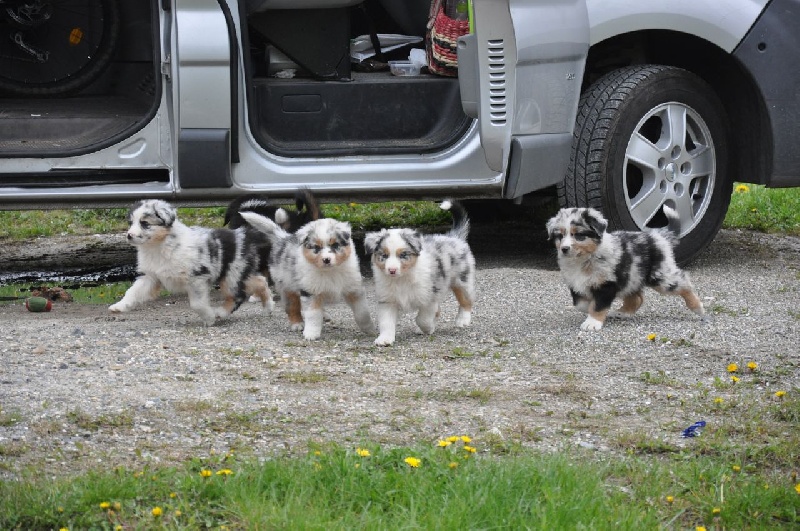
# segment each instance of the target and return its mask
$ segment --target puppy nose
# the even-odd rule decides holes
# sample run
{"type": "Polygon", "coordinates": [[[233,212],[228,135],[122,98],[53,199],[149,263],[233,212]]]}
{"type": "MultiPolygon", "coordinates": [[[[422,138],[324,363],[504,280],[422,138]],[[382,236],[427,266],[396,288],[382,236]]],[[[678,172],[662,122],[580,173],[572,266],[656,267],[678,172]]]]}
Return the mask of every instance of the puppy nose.
{"type": "Polygon", "coordinates": [[[568,246],[562,246],[561,248],[561,252],[564,254],[568,254],[569,250],[570,252],[570,247],[568,246]]]}
{"type": "Polygon", "coordinates": [[[127,239],[129,240],[133,239],[133,237],[131,233],[127,233],[127,239]]]}
{"type": "Polygon", "coordinates": [[[322,260],[323,264],[327,265],[331,263],[331,259],[328,257],[324,257],[322,260]]]}
{"type": "Polygon", "coordinates": [[[388,268],[388,271],[390,275],[395,275],[397,272],[397,268],[388,268]]]}

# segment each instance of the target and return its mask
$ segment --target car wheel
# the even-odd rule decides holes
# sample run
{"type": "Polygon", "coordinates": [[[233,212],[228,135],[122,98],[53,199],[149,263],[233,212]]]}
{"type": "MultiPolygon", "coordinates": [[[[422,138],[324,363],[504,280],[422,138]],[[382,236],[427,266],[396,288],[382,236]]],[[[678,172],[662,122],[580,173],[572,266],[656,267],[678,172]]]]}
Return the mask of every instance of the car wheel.
{"type": "Polygon", "coordinates": [[[639,65],[610,72],[591,85],[580,100],[569,167],[564,181],[558,188],[560,206],[597,208],[603,212],[613,229],[636,230],[664,227],[668,223],[662,207],[668,205],[678,212],[680,220],[680,241],[674,252],[679,263],[689,262],[712,241],[722,224],[730,201],[732,183],[728,178],[728,131],[725,110],[710,86],[694,74],[679,68],[654,65],[639,65]]]}

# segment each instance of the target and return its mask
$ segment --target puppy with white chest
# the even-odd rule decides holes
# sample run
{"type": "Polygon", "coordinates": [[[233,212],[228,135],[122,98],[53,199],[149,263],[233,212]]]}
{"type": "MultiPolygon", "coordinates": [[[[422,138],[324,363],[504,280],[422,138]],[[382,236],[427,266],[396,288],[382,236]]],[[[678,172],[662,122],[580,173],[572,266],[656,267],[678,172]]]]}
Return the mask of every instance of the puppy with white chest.
{"type": "Polygon", "coordinates": [[[588,314],[581,326],[582,330],[601,330],[615,298],[622,298],[622,306],[614,315],[622,317],[631,317],[643,303],[643,289],[648,286],[660,293],[682,296],[688,309],[701,316],[705,316],[703,306],[693,287],[688,274],[676,265],[673,249],[678,236],[677,213],[665,204],[663,211],[668,220],[668,227],[640,232],[632,231],[607,232],[608,222],[597,210],[589,208],[562,208],[546,225],[549,237],[555,244],[561,273],[569,288],[576,308],[588,314]]]}
{"type": "Polygon", "coordinates": [[[136,204],[129,213],[128,242],[137,249],[137,269],[141,274],[120,301],[108,307],[111,312],[127,312],[147,301],[157,298],[161,290],[188,294],[191,308],[197,312],[206,325],[212,325],[217,318],[225,318],[238,308],[249,295],[257,296],[265,308],[271,310],[274,304],[266,279],[260,272],[262,267],[258,242],[254,240],[247,229],[210,229],[199,227],[188,227],[178,220],[175,208],[163,200],[145,200],[136,204]],[[225,297],[222,306],[211,306],[210,292],[217,283],[225,297]]]}
{"type": "Polygon", "coordinates": [[[288,233],[269,218],[250,212],[240,211],[241,216],[253,227],[265,233],[269,238],[272,245],[269,257],[269,270],[277,288],[280,292],[292,330],[303,330],[304,339],[315,340],[321,336],[325,305],[343,299],[352,309],[357,324],[364,333],[373,333],[374,327],[367,306],[358,259],[353,247],[350,224],[326,218],[309,222],[294,233],[288,233]]]}
{"type": "Polygon", "coordinates": [[[434,332],[440,305],[450,289],[455,294],[459,307],[455,322],[456,327],[465,327],[470,324],[475,294],[475,259],[466,241],[469,230],[469,220],[463,207],[458,203],[446,201],[440,206],[446,210],[452,210],[454,218],[452,229],[446,234],[423,235],[414,230],[406,228],[383,229],[379,232],[368,233],[365,238],[365,249],[372,257],[371,263],[378,302],[379,335],[374,343],[379,346],[387,346],[394,343],[396,336],[396,326],[400,311],[417,311],[416,323],[423,333],[430,334],[434,332]]]}

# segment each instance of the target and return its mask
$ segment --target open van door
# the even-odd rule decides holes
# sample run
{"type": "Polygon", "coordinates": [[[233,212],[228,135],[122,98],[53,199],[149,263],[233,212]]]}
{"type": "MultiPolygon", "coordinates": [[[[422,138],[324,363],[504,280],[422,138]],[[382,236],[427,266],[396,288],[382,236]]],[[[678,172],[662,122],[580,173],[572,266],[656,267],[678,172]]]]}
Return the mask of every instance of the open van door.
{"type": "Polygon", "coordinates": [[[507,171],[513,142],[524,138],[523,145],[539,152],[539,157],[560,161],[545,164],[554,168],[566,163],[574,124],[574,114],[578,104],[584,67],[589,45],[589,19],[585,0],[561,0],[554,2],[539,2],[516,0],[482,0],[473,2],[473,34],[459,38],[458,51],[460,89],[465,113],[479,121],[480,137],[488,166],[495,171],[507,171]],[[542,137],[536,141],[531,141],[533,136],[542,137]]]}

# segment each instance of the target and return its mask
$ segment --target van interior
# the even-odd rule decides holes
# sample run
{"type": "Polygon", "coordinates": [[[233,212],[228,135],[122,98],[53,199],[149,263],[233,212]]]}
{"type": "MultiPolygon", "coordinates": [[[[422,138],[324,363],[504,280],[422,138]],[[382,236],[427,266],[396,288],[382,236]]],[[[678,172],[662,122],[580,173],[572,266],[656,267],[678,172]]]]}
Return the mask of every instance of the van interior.
{"type": "MultiPolygon", "coordinates": [[[[249,125],[256,140],[268,151],[286,157],[317,157],[434,152],[453,144],[468,130],[472,121],[462,110],[457,77],[430,74],[424,66],[418,75],[404,76],[392,75],[387,62],[408,59],[412,48],[423,50],[431,0],[239,0],[239,12],[227,14],[242,21],[242,49],[238,51],[245,66],[244,88],[249,125]],[[372,43],[384,33],[417,38],[415,42],[359,62],[350,60],[351,41],[358,36],[372,43]]],[[[153,117],[161,98],[163,84],[160,67],[158,0],[140,1],[92,2],[84,0],[78,4],[103,10],[105,31],[113,33],[113,56],[88,85],[59,94],[37,89],[41,81],[31,77],[30,90],[11,90],[2,84],[3,72],[12,72],[4,56],[21,54],[31,63],[45,51],[57,52],[57,44],[38,44],[36,29],[15,33],[16,26],[0,17],[0,32],[9,31],[11,39],[0,46],[0,157],[57,157],[87,153],[112,144],[134,133],[153,117]]],[[[49,31],[53,33],[57,21],[62,21],[70,40],[83,45],[78,27],[55,11],[49,31]]],[[[91,31],[92,20],[84,30],[91,31]]]]}

